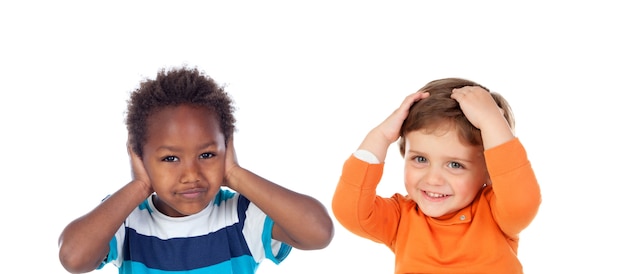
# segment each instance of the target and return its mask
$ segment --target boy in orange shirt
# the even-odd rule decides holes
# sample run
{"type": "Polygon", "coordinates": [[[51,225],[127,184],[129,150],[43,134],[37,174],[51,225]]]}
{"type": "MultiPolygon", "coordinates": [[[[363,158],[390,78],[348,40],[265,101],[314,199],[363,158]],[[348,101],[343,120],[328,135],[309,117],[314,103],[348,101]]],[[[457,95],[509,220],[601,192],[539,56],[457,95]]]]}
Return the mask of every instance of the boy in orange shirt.
{"type": "Polygon", "coordinates": [[[540,189],[524,148],[513,132],[514,123],[511,109],[504,98],[471,81],[457,78],[447,78],[430,82],[417,92],[409,95],[391,115],[368,133],[358,149],[346,160],[333,200],[332,207],[337,220],[347,229],[357,235],[388,246],[395,254],[395,273],[523,273],[523,268],[517,257],[517,251],[520,232],[529,225],[536,215],[541,201],[540,189]],[[381,180],[386,153],[390,145],[397,141],[404,160],[404,182],[408,195],[397,194],[386,198],[376,195],[376,187],[381,180]]]}

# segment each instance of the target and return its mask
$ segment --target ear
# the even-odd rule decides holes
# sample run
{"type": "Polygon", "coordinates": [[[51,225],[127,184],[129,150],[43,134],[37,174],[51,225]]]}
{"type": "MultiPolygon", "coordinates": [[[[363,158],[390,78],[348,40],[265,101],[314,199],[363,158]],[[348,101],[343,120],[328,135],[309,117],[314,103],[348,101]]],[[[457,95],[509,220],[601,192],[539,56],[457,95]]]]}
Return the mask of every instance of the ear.
{"type": "Polygon", "coordinates": [[[491,185],[492,183],[491,179],[488,177],[486,182],[487,183],[483,184],[483,188],[484,187],[491,185]]]}

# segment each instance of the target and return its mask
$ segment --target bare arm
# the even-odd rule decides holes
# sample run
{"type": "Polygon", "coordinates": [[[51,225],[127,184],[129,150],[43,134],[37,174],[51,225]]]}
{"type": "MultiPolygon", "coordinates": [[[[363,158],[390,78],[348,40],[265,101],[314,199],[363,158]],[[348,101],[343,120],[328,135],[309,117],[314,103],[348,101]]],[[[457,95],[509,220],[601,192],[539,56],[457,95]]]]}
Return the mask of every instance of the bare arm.
{"type": "Polygon", "coordinates": [[[275,222],[272,233],[272,237],[277,240],[288,244],[296,248],[304,250],[321,249],[326,247],[332,239],[334,234],[333,223],[325,207],[317,200],[309,196],[292,191],[263,178],[252,172],[239,166],[235,154],[233,142],[231,137],[227,150],[227,163],[225,185],[246,197],[256,205],[275,222]]]}
{"type": "Polygon", "coordinates": [[[152,189],[148,181],[139,178],[147,178],[148,177],[135,176],[137,169],[135,168],[138,164],[145,176],[140,158],[133,153],[131,155],[131,162],[133,166],[134,180],[127,184],[109,197],[90,212],[78,218],[67,225],[60,235],[58,243],[59,247],[59,258],[61,263],[66,270],[71,273],[82,273],[89,272],[97,268],[108,253],[109,249],[109,243],[116,232],[130,213],[152,193],[152,189]]]}

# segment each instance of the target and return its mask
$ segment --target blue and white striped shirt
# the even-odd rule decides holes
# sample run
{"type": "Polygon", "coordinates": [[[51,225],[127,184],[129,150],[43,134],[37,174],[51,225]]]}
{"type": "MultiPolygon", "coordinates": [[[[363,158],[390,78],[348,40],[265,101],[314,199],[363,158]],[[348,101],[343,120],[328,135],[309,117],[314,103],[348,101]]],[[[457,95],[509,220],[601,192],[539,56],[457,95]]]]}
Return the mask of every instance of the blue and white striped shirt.
{"type": "Polygon", "coordinates": [[[135,273],[146,274],[151,273],[166,274],[187,273],[191,274],[208,273],[226,273],[251,274],[255,272],[259,264],[266,258],[278,264],[284,260],[293,248],[287,244],[271,239],[271,233],[274,222],[268,216],[246,198],[237,193],[221,188],[213,202],[199,213],[183,217],[170,217],[158,212],[152,201],[152,196],[147,199],[131,213],[110,242],[110,250],[106,259],[98,268],[110,263],[119,268],[119,273],[135,273]]]}

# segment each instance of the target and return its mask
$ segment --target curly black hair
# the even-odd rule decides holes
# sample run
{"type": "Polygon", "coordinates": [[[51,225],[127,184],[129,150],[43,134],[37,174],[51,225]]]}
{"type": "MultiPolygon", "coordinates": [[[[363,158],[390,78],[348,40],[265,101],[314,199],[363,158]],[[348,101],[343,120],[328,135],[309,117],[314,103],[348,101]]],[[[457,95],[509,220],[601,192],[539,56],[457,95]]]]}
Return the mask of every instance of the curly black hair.
{"type": "Polygon", "coordinates": [[[134,152],[141,157],[143,156],[143,146],[147,140],[147,121],[150,116],[163,108],[172,106],[187,105],[202,107],[213,111],[217,116],[220,124],[220,128],[226,140],[230,139],[235,129],[235,122],[233,102],[229,94],[224,91],[224,87],[217,84],[213,79],[197,69],[184,66],[179,68],[172,68],[168,70],[164,68],[159,71],[155,79],[147,79],[140,83],[139,87],[131,93],[125,121],[129,135],[129,142],[134,152]]]}

